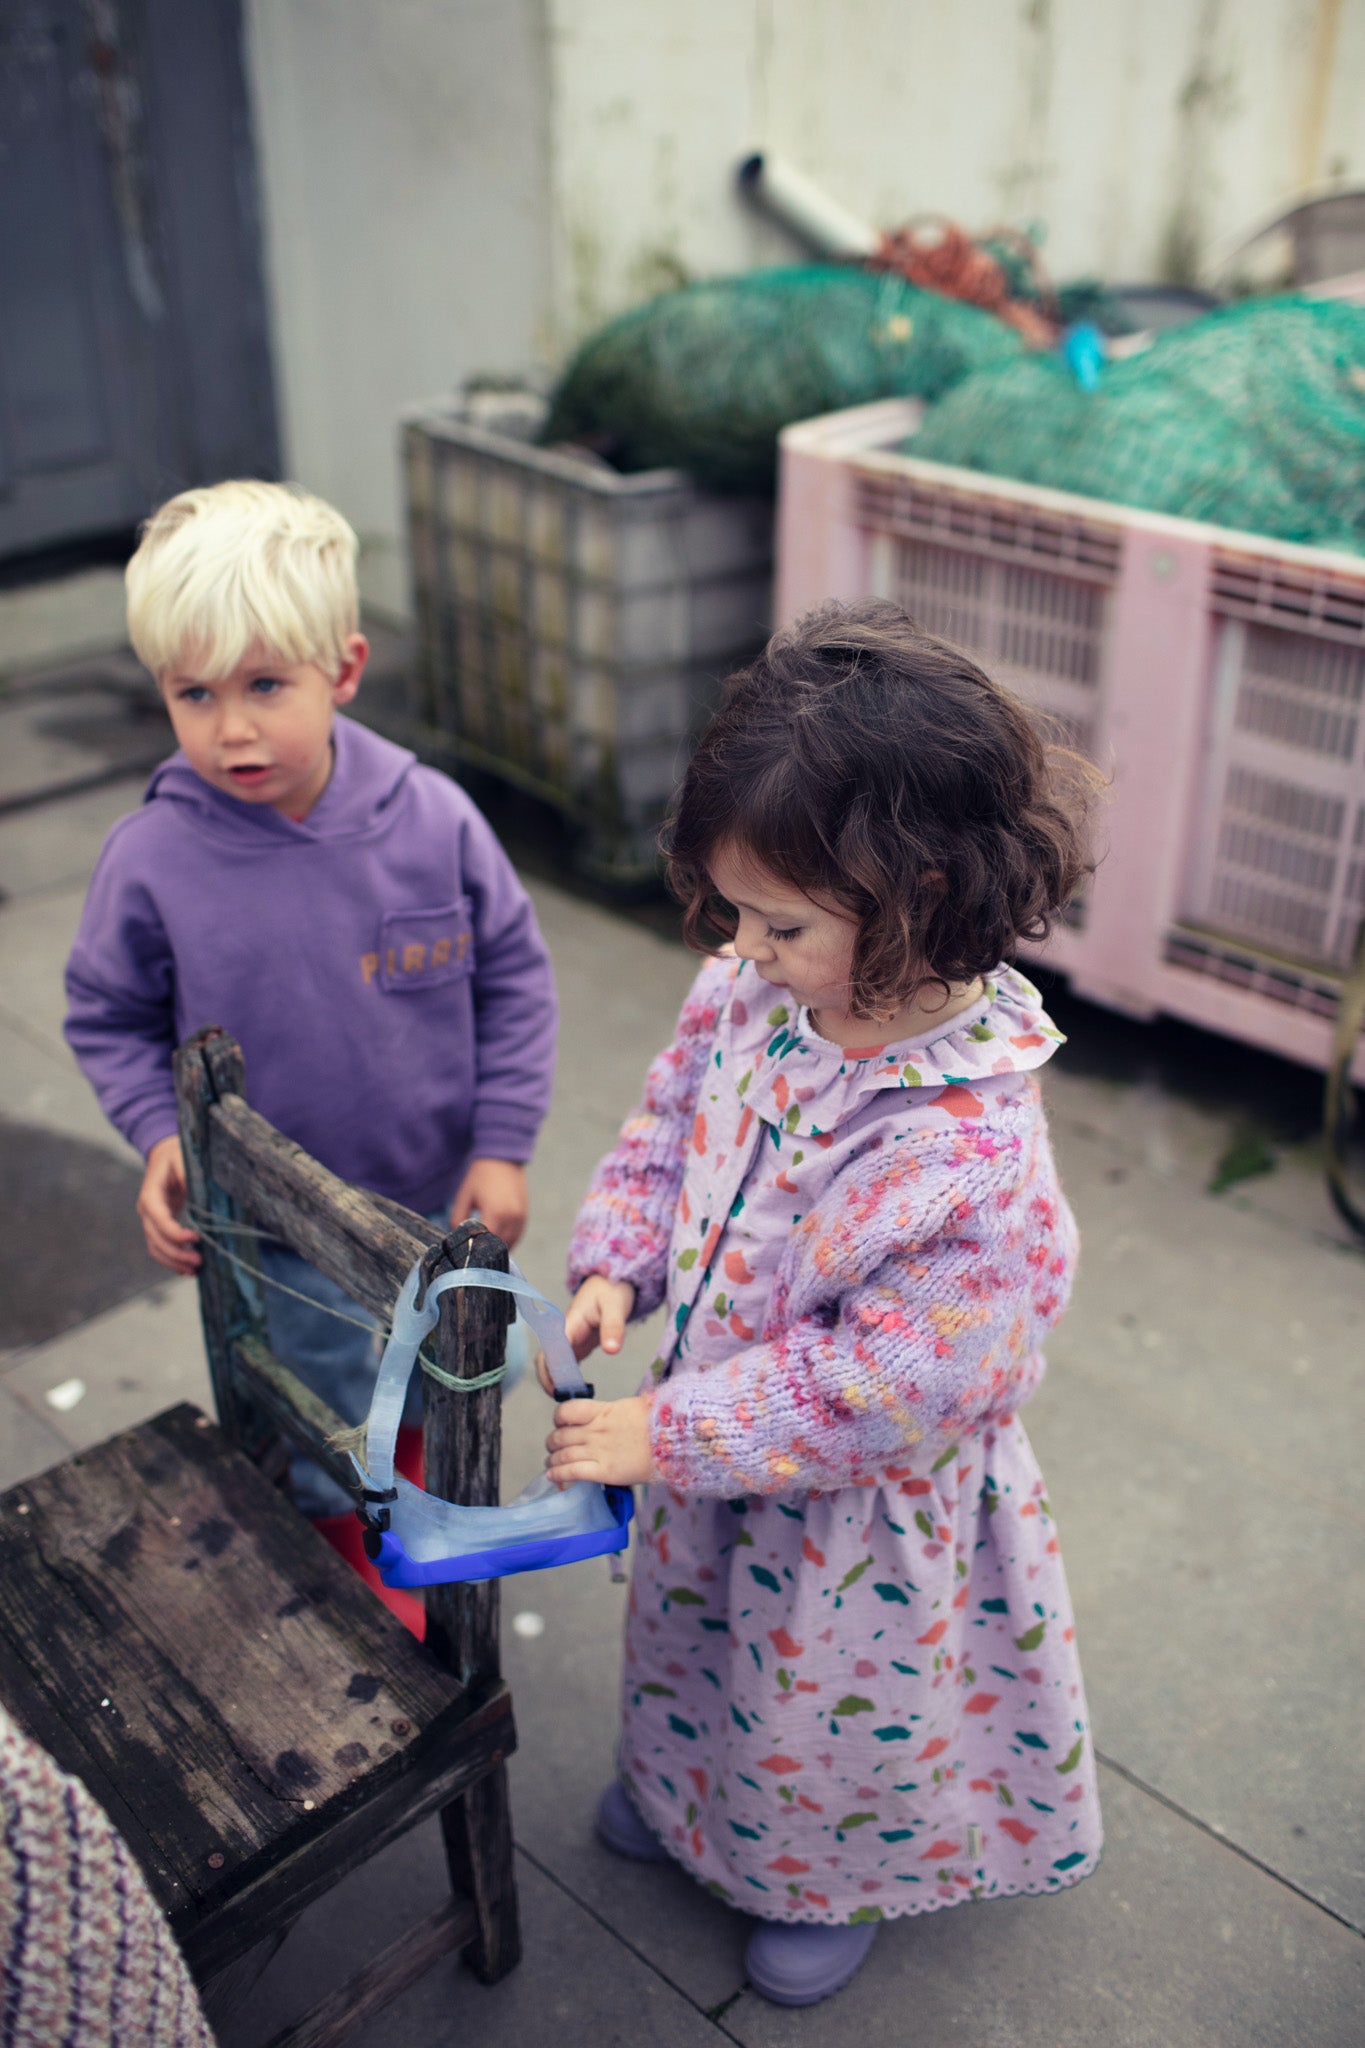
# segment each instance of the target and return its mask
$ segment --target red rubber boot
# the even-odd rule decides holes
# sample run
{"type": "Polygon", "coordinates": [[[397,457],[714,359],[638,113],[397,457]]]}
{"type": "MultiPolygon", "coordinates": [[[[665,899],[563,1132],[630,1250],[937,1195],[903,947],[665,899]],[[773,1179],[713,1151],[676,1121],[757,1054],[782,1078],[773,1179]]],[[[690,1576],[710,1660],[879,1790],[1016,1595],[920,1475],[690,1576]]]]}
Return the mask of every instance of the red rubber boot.
{"type": "MultiPolygon", "coordinates": [[[[425,1638],[425,1608],[421,1595],[385,1586],[376,1568],[364,1551],[362,1526],[354,1512],[313,1519],[313,1527],[361,1578],[419,1641],[425,1638]]],[[[423,1484],[422,1433],[420,1427],[400,1426],[395,1457],[395,1469],[417,1487],[423,1484]]]]}

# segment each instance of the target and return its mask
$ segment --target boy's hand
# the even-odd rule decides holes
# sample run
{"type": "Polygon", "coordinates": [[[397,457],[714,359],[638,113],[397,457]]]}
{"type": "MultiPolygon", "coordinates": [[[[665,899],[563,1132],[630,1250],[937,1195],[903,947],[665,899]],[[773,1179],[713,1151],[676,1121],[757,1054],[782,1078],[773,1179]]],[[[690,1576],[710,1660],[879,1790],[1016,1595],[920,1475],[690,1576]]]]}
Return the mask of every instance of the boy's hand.
{"type": "Polygon", "coordinates": [[[202,1264],[197,1233],[177,1221],[187,1193],[180,1142],[178,1136],[168,1136],[151,1147],[136,1208],[143,1227],[147,1248],[153,1259],[177,1274],[193,1274],[202,1264]]]}
{"type": "Polygon", "coordinates": [[[559,1487],[581,1479],[607,1485],[626,1486],[648,1483],[659,1477],[653,1462],[649,1432],[650,1397],[635,1396],[610,1402],[576,1399],[563,1403],[556,1409],[556,1426],[547,1439],[547,1475],[559,1487]]]}
{"type": "Polygon", "coordinates": [[[476,1209],[485,1227],[499,1236],[510,1249],[516,1245],[525,1230],[529,1209],[529,1198],[524,1168],[517,1163],[491,1158],[480,1158],[472,1162],[452,1204],[449,1221],[452,1229],[465,1222],[476,1209]]]}

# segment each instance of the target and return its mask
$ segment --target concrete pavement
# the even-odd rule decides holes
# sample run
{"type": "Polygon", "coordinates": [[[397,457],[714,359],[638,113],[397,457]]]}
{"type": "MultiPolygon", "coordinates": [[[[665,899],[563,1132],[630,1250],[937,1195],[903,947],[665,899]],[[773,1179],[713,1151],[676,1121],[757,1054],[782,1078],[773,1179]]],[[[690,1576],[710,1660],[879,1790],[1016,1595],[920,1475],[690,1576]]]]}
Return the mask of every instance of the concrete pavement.
{"type": "MultiPolygon", "coordinates": [[[[360,2037],[363,2041],[668,2043],[969,2044],[974,2048],[1343,2047],[1360,2039],[1365,2008],[1365,1860],[1360,1846],[1359,1679],[1363,1529],[1359,1468],[1365,1260],[1331,1217],[1303,1131],[1314,1088],[1297,1072],[1190,1035],[1187,1080],[1176,1040],[1062,1001],[1073,1044],[1047,1072],[1053,1129],[1085,1245],[1081,1281],[1029,1420],[1060,1520],[1101,1762],[1109,1847],[1098,1875],[1060,1898],[1009,1900],[888,1926],[850,1990],[806,2014],[778,2012],[743,1987],[744,1922],[671,1868],[623,1868],[592,1840],[590,1810],[611,1768],[621,1592],[595,1564],[504,1584],[505,1650],[521,1737],[512,1773],[527,1949],[520,1971],[491,1991],[444,1963],[360,2037]],[[1213,1168],[1249,1117],[1277,1135],[1278,1168],[1217,1198],[1206,1191],[1213,1168]],[[538,1636],[511,1627],[519,1612],[544,1620],[538,1636]]],[[[7,1159],[0,1364],[0,1485],[185,1396],[208,1402],[192,1289],[147,1265],[127,1214],[138,1176],[121,1142],[106,1130],[60,1039],[60,973],[91,862],[107,824],[136,801],[137,784],[117,783],[0,819],[0,1106],[7,1159]]],[[[565,1028],[557,1098],[533,1171],[534,1218],[522,1261],[541,1285],[560,1290],[564,1242],[580,1190],[670,1027],[693,967],[670,938],[540,879],[532,887],[559,974],[565,1028]]],[[[440,1846],[429,1828],[388,1852],[306,1915],[221,2036],[226,2048],[253,2048],[443,1892],[440,1846]]],[[[506,1487],[513,1492],[536,1467],[547,1407],[524,1386],[507,1401],[506,1487]]],[[[598,1382],[624,1392],[653,1349],[645,1331],[598,1382]]]]}

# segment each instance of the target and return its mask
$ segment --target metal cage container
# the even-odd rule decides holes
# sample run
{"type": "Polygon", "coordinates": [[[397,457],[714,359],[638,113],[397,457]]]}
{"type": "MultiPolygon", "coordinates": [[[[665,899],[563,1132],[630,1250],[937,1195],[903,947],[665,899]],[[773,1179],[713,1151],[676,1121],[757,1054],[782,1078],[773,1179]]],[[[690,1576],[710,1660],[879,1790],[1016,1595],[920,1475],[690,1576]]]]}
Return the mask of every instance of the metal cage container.
{"type": "Polygon", "coordinates": [[[464,407],[422,407],[405,418],[403,433],[410,550],[419,642],[415,741],[428,754],[493,774],[551,802],[578,828],[577,857],[584,870],[617,885],[641,881],[657,872],[657,832],[697,734],[717,699],[721,680],[761,647],[770,627],[773,540],[772,501],[716,498],[673,469],[624,476],[588,456],[533,445],[536,415],[524,404],[482,424],[464,407]]]}

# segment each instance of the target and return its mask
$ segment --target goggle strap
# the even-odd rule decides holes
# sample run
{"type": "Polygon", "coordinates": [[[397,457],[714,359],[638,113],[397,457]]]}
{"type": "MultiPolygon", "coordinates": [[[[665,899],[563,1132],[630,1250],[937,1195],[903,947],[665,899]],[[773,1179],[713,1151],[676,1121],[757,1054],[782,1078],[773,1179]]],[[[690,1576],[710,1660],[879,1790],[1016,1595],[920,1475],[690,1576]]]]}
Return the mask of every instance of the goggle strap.
{"type": "Polygon", "coordinates": [[[368,1470],[352,1457],[365,1488],[386,1493],[395,1485],[394,1456],[407,1390],[421,1343],[438,1322],[440,1297],[456,1288],[479,1286],[514,1295],[541,1347],[559,1399],[590,1396],[591,1392],[568,1341],[562,1312],[528,1281],[515,1262],[509,1260],[509,1273],[473,1267],[442,1273],[427,1285],[420,1311],[414,1304],[422,1284],[420,1261],[408,1273],[394,1308],[391,1329],[383,1354],[366,1425],[365,1450],[368,1470]]]}

